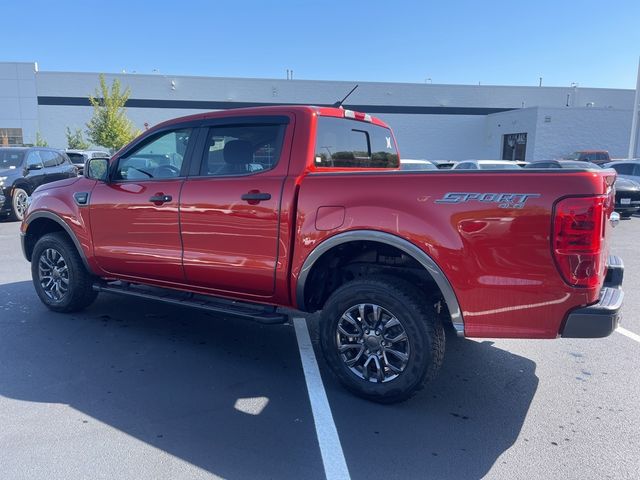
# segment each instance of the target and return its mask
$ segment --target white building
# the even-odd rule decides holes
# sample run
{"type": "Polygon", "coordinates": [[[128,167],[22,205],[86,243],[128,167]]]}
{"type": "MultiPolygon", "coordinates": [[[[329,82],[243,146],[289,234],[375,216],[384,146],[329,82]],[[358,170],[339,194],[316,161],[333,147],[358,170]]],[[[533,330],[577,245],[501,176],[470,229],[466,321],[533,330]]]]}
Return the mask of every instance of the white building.
{"type": "MultiPolygon", "coordinates": [[[[117,78],[132,91],[126,112],[140,130],[167,119],[199,112],[247,106],[278,104],[303,104],[328,105],[343,97],[357,82],[360,86],[346,102],[344,107],[370,113],[383,119],[394,128],[402,156],[408,158],[447,159],[509,158],[525,156],[525,160],[558,158],[578,149],[606,149],[614,157],[625,157],[628,151],[634,94],[634,90],[558,87],[416,84],[367,82],[202,77],[136,74],[106,74],[107,81],[117,78]]],[[[66,148],[65,128],[84,128],[92,113],[88,100],[98,84],[98,73],[39,71],[35,63],[0,63],[0,143],[34,143],[37,131],[52,147],[66,148]]]]}

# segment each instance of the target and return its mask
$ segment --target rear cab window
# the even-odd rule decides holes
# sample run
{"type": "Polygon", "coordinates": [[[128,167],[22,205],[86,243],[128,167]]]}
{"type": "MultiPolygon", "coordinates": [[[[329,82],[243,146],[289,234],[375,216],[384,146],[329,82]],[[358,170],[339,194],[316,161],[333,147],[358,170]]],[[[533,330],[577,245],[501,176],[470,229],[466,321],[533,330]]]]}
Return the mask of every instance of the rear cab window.
{"type": "Polygon", "coordinates": [[[382,126],[366,122],[337,117],[319,116],[317,122],[316,142],[313,165],[315,169],[333,168],[346,169],[363,169],[372,168],[395,169],[400,167],[399,157],[394,139],[390,129],[382,126]]]}

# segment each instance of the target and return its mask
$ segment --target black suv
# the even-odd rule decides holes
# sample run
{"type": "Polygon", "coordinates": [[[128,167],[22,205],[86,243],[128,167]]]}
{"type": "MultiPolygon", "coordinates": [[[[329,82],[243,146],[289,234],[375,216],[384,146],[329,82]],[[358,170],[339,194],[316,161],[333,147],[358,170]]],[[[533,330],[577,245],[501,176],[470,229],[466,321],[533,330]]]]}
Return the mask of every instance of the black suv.
{"type": "Polygon", "coordinates": [[[0,216],[8,216],[21,221],[28,204],[28,198],[38,186],[58,180],[77,177],[77,169],[66,154],[56,149],[37,147],[0,147],[0,216]]]}

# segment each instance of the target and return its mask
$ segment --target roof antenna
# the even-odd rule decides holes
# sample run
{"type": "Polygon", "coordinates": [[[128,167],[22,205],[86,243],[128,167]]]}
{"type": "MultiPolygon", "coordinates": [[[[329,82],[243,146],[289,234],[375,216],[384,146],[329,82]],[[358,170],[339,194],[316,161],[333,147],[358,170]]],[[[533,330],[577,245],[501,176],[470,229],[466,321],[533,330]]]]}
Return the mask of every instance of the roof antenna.
{"type": "Polygon", "coordinates": [[[336,102],[332,105],[332,107],[337,108],[342,108],[343,103],[344,103],[349,96],[357,89],[359,85],[357,84],[356,84],[343,99],[336,102]]]}

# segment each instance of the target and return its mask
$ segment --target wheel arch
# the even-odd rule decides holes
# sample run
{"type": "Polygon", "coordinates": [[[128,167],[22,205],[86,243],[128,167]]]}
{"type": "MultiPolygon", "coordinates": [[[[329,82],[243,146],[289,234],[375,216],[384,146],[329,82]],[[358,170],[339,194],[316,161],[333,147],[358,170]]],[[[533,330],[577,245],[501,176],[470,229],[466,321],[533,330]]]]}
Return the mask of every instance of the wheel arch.
{"type": "Polygon", "coordinates": [[[310,253],[305,260],[299,274],[296,286],[296,303],[298,308],[304,311],[310,309],[307,303],[308,293],[306,289],[314,268],[325,255],[346,244],[361,242],[370,242],[394,248],[402,252],[419,264],[438,287],[447,305],[453,326],[459,335],[464,333],[464,319],[456,296],[451,284],[442,270],[430,256],[412,243],[400,237],[386,232],[366,230],[355,230],[335,235],[325,240],[310,253]]]}
{"type": "Polygon", "coordinates": [[[55,213],[47,211],[39,211],[31,214],[26,219],[27,225],[22,236],[22,245],[25,258],[29,261],[31,261],[33,250],[39,238],[48,233],[57,232],[62,232],[71,240],[77,251],[87,271],[92,272],[92,271],[85,254],[74,232],[64,220],[55,213]]]}
{"type": "Polygon", "coordinates": [[[18,189],[22,189],[23,190],[30,196],[33,192],[28,182],[20,178],[16,180],[12,186],[12,190],[18,189]]]}

